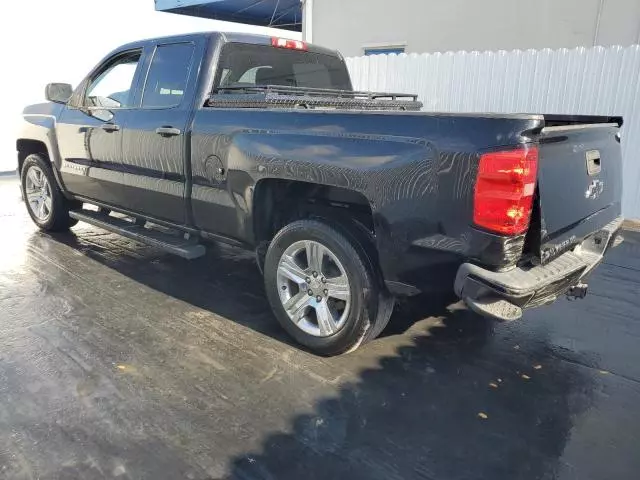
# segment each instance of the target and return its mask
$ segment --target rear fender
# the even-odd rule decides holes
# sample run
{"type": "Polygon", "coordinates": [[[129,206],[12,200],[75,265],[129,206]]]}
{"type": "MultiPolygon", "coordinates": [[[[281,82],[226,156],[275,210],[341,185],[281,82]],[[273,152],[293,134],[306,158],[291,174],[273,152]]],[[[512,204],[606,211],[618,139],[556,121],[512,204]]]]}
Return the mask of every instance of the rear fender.
{"type": "MultiPolygon", "coordinates": [[[[250,172],[254,185],[261,180],[271,178],[304,182],[314,185],[337,187],[357,192],[367,199],[373,215],[375,236],[383,270],[392,271],[394,259],[390,252],[398,251],[398,241],[406,246],[399,251],[408,248],[414,236],[410,229],[414,226],[424,226],[425,222],[440,217],[436,213],[437,173],[438,155],[433,145],[425,140],[411,137],[343,134],[312,132],[278,132],[271,130],[239,132],[227,138],[221,157],[229,173],[228,180],[232,198],[243,197],[248,207],[247,212],[252,212],[252,198],[247,195],[246,181],[233,183],[233,172],[250,172]]],[[[250,219],[242,219],[242,224],[251,225],[250,219]]]]}

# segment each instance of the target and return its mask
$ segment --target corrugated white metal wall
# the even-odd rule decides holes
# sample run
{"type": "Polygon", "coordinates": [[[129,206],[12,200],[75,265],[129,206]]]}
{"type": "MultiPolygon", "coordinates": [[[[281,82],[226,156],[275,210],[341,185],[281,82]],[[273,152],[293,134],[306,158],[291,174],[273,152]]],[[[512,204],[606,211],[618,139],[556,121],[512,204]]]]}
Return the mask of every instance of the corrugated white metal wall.
{"type": "Polygon", "coordinates": [[[624,169],[623,214],[629,218],[640,218],[640,93],[640,46],[600,48],[485,52],[454,52],[430,54],[386,55],[348,58],[347,62],[356,90],[396,91],[402,93],[417,93],[428,111],[474,112],[512,112],[618,115],[623,115],[622,146],[624,169]]]}

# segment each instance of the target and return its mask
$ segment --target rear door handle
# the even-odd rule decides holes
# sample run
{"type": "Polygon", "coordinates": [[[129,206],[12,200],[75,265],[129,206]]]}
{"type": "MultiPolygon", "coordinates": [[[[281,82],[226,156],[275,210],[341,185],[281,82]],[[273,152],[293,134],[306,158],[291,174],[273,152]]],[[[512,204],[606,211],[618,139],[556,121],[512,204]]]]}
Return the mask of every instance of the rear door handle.
{"type": "Polygon", "coordinates": [[[109,123],[101,125],[101,129],[105,131],[110,133],[115,132],[120,130],[120,128],[119,126],[115,124],[110,124],[109,123]]]}
{"type": "Polygon", "coordinates": [[[171,127],[160,127],[155,130],[155,132],[161,136],[166,137],[176,136],[181,134],[181,130],[177,128],[171,127]]]}

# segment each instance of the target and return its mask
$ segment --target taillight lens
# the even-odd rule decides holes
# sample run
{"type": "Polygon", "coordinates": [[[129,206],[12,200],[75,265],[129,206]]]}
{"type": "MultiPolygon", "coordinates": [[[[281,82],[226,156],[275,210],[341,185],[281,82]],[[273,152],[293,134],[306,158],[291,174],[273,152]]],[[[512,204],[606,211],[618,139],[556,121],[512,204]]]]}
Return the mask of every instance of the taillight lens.
{"type": "Polygon", "coordinates": [[[526,232],[530,222],[536,183],[538,159],[538,147],[529,147],[512,150],[487,153],[481,156],[475,189],[474,202],[474,223],[478,226],[494,232],[510,235],[517,235],[526,232]]]}
{"type": "Polygon", "coordinates": [[[284,38],[272,37],[271,42],[272,46],[275,47],[295,50],[299,50],[306,51],[308,48],[307,44],[304,41],[286,39],[284,38]]]}

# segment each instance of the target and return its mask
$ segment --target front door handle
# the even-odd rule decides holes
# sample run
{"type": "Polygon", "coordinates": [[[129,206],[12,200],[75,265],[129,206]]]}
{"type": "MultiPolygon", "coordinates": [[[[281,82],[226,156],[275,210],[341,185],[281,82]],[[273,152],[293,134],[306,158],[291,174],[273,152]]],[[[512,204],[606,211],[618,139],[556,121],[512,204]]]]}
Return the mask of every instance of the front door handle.
{"type": "Polygon", "coordinates": [[[120,130],[120,128],[119,126],[115,124],[108,123],[106,124],[101,125],[101,129],[109,133],[115,132],[120,130]]]}
{"type": "Polygon", "coordinates": [[[171,127],[160,127],[155,130],[156,133],[163,137],[167,137],[176,136],[181,134],[181,130],[177,128],[171,127]]]}

